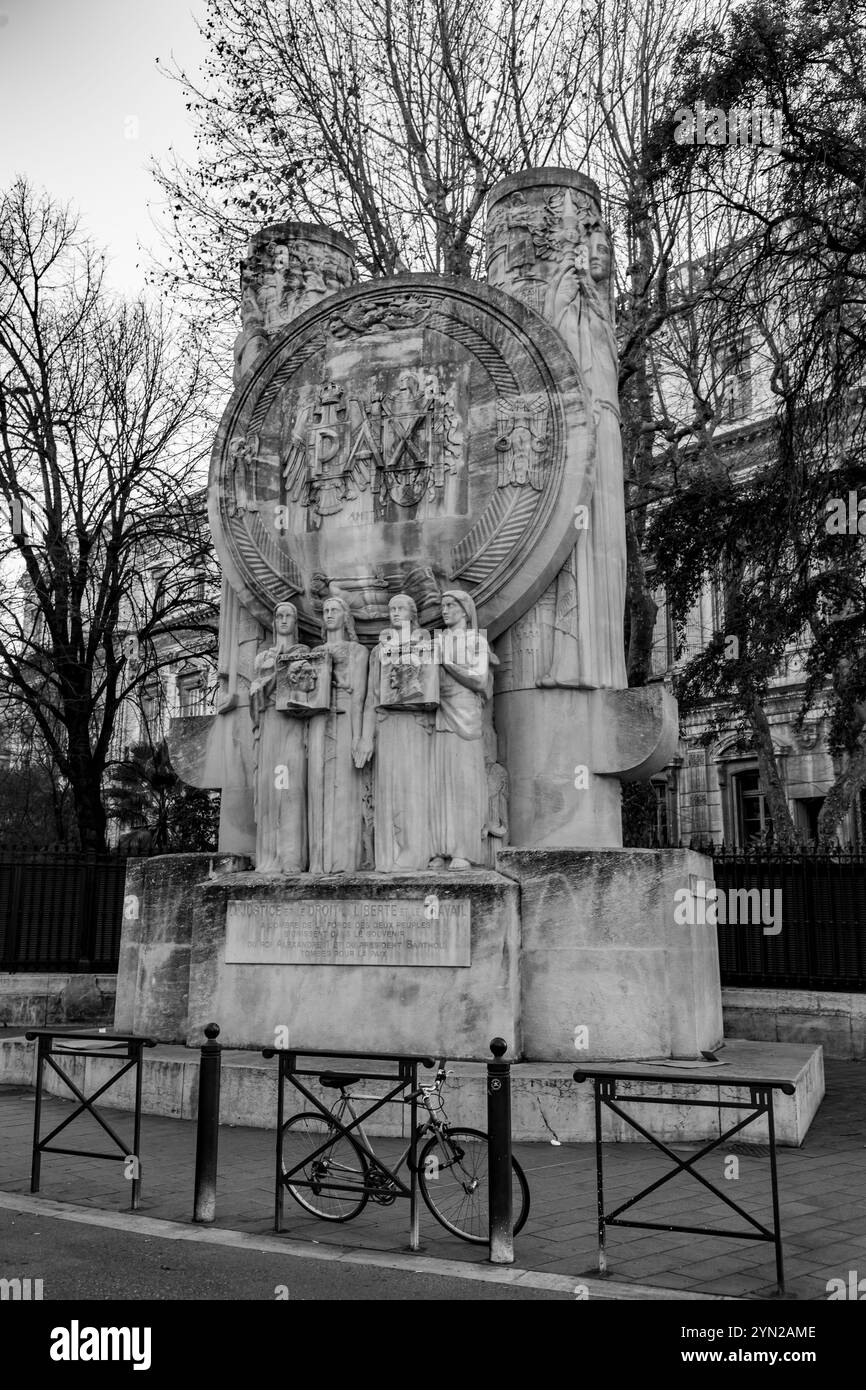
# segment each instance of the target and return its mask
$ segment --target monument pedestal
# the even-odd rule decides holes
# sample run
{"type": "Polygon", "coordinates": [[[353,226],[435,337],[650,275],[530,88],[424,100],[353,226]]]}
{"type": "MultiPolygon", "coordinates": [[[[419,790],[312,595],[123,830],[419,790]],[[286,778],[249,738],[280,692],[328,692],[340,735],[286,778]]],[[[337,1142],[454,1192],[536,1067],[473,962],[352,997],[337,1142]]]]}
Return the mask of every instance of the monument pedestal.
{"type": "Polygon", "coordinates": [[[365,872],[355,874],[272,876],[250,873],[225,875],[199,886],[193,919],[189,977],[188,1044],[198,1045],[206,1022],[218,1021],[223,1045],[242,1049],[279,1045],[333,1050],[426,1053],[466,1059],[487,1057],[489,1038],[500,1033],[520,1052],[519,889],[517,883],[494,872],[389,874],[365,872]]]}
{"type": "MultiPolygon", "coordinates": [[[[511,849],[498,855],[499,872],[272,876],[228,871],[239,862],[206,856],[165,856],[131,867],[127,890],[137,909],[124,923],[115,1025],[187,1047],[162,1049],[150,1060],[144,1107],[150,1113],[194,1116],[197,1064],[205,1023],[217,1021],[225,1047],[222,1116],[227,1123],[272,1127],[276,1106],[273,1066],[260,1057],[265,1046],[444,1054],[455,1067],[447,1102],[451,1121],[485,1128],[485,1068],[491,1036],[504,1035],[517,1062],[512,1071],[514,1136],[518,1139],[585,1141],[592,1139],[591,1092],[571,1081],[574,1068],[591,1061],[694,1061],[723,1042],[715,931],[674,922],[675,895],[693,876],[711,881],[711,864],[691,851],[511,849]]],[[[780,1143],[801,1143],[824,1092],[821,1048],[736,1041],[724,1047],[695,1098],[712,1099],[717,1075],[780,1075],[794,1082],[796,1095],[776,1104],[780,1143]]],[[[658,1107],[638,1115],[669,1140],[696,1141],[717,1132],[717,1110],[684,1106],[658,1107]]],[[[371,1133],[400,1133],[402,1114],[384,1114],[371,1125],[371,1133]]],[[[607,1138],[632,1140],[634,1134],[611,1126],[607,1138]]]]}
{"type": "Polygon", "coordinates": [[[125,922],[118,986],[117,1024],[168,1041],[200,1045],[204,1025],[218,1021],[224,1046],[253,1049],[276,1045],[355,1051],[424,1052],[467,1060],[486,1060],[491,1036],[505,1036],[513,1056],[539,1062],[694,1059],[722,1041],[722,1016],[715,929],[675,923],[676,894],[694,879],[713,880],[710,861],[690,851],[510,849],[498,854],[499,871],[272,875],[222,871],[243,862],[200,856],[165,856],[131,868],[128,898],[136,913],[125,922]]]}

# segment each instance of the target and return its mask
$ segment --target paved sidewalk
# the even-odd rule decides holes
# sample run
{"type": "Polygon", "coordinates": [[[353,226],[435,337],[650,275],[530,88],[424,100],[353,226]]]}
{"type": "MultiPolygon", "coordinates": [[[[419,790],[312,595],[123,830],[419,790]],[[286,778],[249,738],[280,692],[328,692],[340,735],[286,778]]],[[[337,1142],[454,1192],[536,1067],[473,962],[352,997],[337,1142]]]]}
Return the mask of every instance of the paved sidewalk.
{"type": "MultiPolygon", "coordinates": [[[[781,1216],[789,1297],[825,1300],[829,1278],[866,1277],[866,1064],[827,1062],[827,1096],[801,1150],[779,1149],[781,1216]]],[[[528,1176],[532,1198],[530,1221],[515,1243],[515,1261],[522,1269],[575,1276],[597,1276],[594,1146],[586,1144],[518,1144],[514,1150],[528,1176]]],[[[614,1280],[702,1294],[768,1299],[776,1291],[773,1245],[706,1236],[619,1229],[608,1235],[609,1275],[614,1280]]],[[[216,1225],[255,1235],[272,1234],[274,1137],[266,1130],[221,1128],[216,1225]]],[[[142,1123],[142,1216],[188,1223],[192,1209],[195,1127],[189,1122],[144,1115],[142,1123]]],[[[399,1200],[388,1208],[369,1203],[357,1221],[331,1226],[308,1215],[286,1195],[284,1238],[363,1250],[406,1251],[409,1203],[399,1200]]],[[[41,1196],[117,1212],[128,1209],[129,1193],[120,1165],[47,1153],[42,1162],[41,1196]]],[[[766,1224],[771,1220],[769,1169],[765,1148],[742,1143],[718,1150],[701,1161],[697,1169],[766,1224]],[[738,1180],[724,1180],[725,1157],[738,1157],[738,1180]]],[[[0,1086],[0,1190],[28,1193],[34,1102],[32,1090],[0,1086]]],[[[746,1226],[694,1179],[679,1174],[634,1211],[636,1219],[714,1226],[746,1226]]],[[[644,1144],[615,1144],[605,1148],[606,1206],[623,1200],[667,1171],[666,1159],[644,1144]]],[[[472,1263],[486,1262],[486,1249],[462,1242],[440,1227],[421,1204],[422,1252],[429,1257],[472,1263]]],[[[108,1139],[87,1115],[77,1117],[60,1141],[87,1148],[107,1147],[108,1139]]],[[[43,1135],[69,1113],[69,1104],[50,1098],[43,1103],[43,1135]]],[[[131,1135],[131,1116],[105,1108],[106,1118],[121,1135],[131,1135]]],[[[401,1151],[399,1140],[374,1140],[384,1159],[401,1151]]]]}

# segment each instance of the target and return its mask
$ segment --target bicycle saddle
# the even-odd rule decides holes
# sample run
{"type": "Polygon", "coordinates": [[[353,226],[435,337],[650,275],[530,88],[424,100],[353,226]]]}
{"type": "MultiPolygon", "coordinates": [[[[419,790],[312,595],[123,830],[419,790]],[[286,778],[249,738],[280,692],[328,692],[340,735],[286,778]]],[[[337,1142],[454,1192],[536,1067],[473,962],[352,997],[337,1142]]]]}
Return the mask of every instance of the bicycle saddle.
{"type": "Polygon", "coordinates": [[[330,1072],[325,1072],[319,1076],[320,1083],[323,1087],[338,1089],[355,1084],[360,1080],[360,1076],[347,1074],[330,1072]]]}

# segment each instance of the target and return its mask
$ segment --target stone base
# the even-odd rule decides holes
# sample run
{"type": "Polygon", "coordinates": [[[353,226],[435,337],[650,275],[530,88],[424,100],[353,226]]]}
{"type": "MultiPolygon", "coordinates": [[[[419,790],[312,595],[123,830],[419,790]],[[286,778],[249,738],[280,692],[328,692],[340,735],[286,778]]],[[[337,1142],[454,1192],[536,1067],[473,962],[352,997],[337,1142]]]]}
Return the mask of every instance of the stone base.
{"type": "Polygon", "coordinates": [[[237,864],[205,855],[160,857],[131,869],[126,898],[139,915],[124,923],[115,1026],[166,1041],[200,1042],[205,1023],[218,1022],[224,1045],[246,1048],[293,1044],[350,1051],[415,1052],[484,1061],[491,1036],[502,1035],[516,1057],[539,1062],[572,1061],[579,1040],[582,1061],[696,1059],[722,1042],[722,1018],[715,929],[676,922],[677,894],[698,879],[712,882],[711,861],[690,851],[516,849],[499,852],[497,872],[293,876],[217,871],[237,864]],[[441,903],[445,915],[458,904],[468,905],[472,926],[459,954],[433,965],[423,946],[424,929],[409,931],[404,949],[373,950],[376,940],[397,942],[401,934],[365,929],[365,922],[388,924],[389,913],[421,915],[427,903],[441,903]],[[339,951],[299,951],[299,916],[337,910],[361,913],[348,936],[341,929],[339,951]],[[271,923],[267,960],[256,946],[248,955],[227,952],[227,917],[236,918],[249,911],[252,934],[271,923]],[[286,924],[291,924],[291,961],[273,939],[285,942],[286,924]]]}
{"type": "Polygon", "coordinates": [[[155,1038],[162,1042],[182,1042],[186,1040],[191,946],[194,909],[198,888],[209,876],[243,862],[209,852],[158,856],[128,863],[126,878],[124,918],[119,956],[114,1029],[155,1038]]]}
{"type": "MultiPolygon", "coordinates": [[[[572,1081],[579,1058],[569,1064],[516,1063],[512,1068],[512,1128],[515,1141],[591,1143],[595,1135],[591,1084],[572,1081]]],[[[707,1073],[709,1078],[723,1073],[788,1080],[797,1088],[794,1096],[775,1096],[777,1142],[785,1147],[801,1145],[824,1094],[823,1055],[819,1046],[729,1042],[719,1053],[726,1066],[707,1073]]],[[[222,1056],[221,1123],[273,1130],[276,1123],[276,1062],[253,1052],[227,1052],[222,1056]]],[[[197,1110],[199,1050],[165,1045],[144,1054],[143,1112],[194,1121],[197,1110]]],[[[719,1133],[720,1112],[712,1107],[627,1107],[655,1136],[675,1144],[708,1140],[719,1133]]],[[[482,1063],[455,1062],[445,1093],[447,1113],[453,1123],[486,1129],[486,1069],[482,1063]]],[[[0,1085],[34,1085],[36,1048],[22,1037],[0,1041],[0,1085]]],[[[68,1058],[64,1064],[78,1084],[89,1092],[107,1080],[113,1065],[104,1060],[68,1058]]],[[[371,1134],[403,1135],[407,1112],[404,1106],[380,1111],[366,1127],[371,1134]]],[[[607,1141],[642,1142],[639,1135],[606,1111],[603,1130],[607,1141]]],[[[133,1109],[133,1080],[129,1074],[110,1092],[112,1106],[133,1109]]],[[[767,1142],[765,1122],[752,1124],[737,1137],[741,1143],[767,1142]]],[[[69,1099],[68,1090],[49,1068],[44,1079],[48,1092],[69,1099]]],[[[695,1089],[694,1098],[715,1098],[718,1090],[709,1084],[695,1089]]],[[[306,1105],[287,1087],[288,1114],[306,1105]]],[[[734,1110],[720,1113],[726,1127],[739,1117],[734,1110]]],[[[334,1092],[311,1086],[323,1098],[333,1102],[334,1092]]],[[[364,1091],[375,1093],[375,1083],[364,1082],[364,1091]]],[[[722,1091],[722,1099],[734,1098],[734,1092],[722,1091]]]]}
{"type": "Polygon", "coordinates": [[[728,1037],[784,1043],[808,1043],[813,1046],[822,1045],[826,1058],[842,1060],[866,1060],[866,994],[856,993],[784,989],[727,987],[723,991],[725,1032],[728,1037]]]}
{"type": "MultiPolygon", "coordinates": [[[[499,1033],[520,1051],[519,939],[519,890],[515,882],[493,872],[392,874],[363,873],[332,876],[273,876],[245,873],[218,876],[196,889],[189,973],[188,1042],[200,1044],[203,1027],[212,1020],[219,1023],[221,1044],[244,1048],[272,1045],[281,1036],[288,1047],[297,1041],[315,1049],[443,1054],[458,1058],[485,1058],[490,1038],[499,1033]],[[446,917],[449,903],[470,904],[469,964],[447,965],[376,963],[226,963],[227,911],[232,903],[253,904],[262,921],[272,909],[278,927],[300,903],[306,912],[320,903],[326,913],[335,905],[369,904],[371,915],[403,903],[422,916],[425,902],[446,917]]],[[[371,934],[361,925],[350,930],[369,943],[371,934]]]]}
{"type": "Polygon", "coordinates": [[[579,1028],[584,1061],[695,1058],[721,1044],[723,1031],[716,928],[676,923],[677,893],[698,879],[712,884],[712,861],[690,850],[536,850],[506,849],[497,854],[497,869],[520,884],[521,938],[521,1011],[524,1057],[535,1061],[572,1060],[579,1028]]]}

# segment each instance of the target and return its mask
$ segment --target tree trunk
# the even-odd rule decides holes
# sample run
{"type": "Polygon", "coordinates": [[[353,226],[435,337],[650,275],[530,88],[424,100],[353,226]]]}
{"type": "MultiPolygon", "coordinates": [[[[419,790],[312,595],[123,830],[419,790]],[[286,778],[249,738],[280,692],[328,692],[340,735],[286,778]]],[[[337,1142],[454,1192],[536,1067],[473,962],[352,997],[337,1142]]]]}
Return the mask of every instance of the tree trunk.
{"type": "Polygon", "coordinates": [[[827,795],[818,818],[817,832],[819,848],[828,850],[835,843],[838,829],[849,810],[855,796],[866,781],[866,744],[861,744],[849,758],[827,795]]]}
{"type": "Polygon", "coordinates": [[[81,850],[100,852],[106,851],[106,816],[102,798],[101,769],[96,766],[89,747],[74,751],[71,747],[69,756],[70,782],[79,841],[81,850]]]}
{"type": "Polygon", "coordinates": [[[647,584],[644,558],[633,522],[634,513],[626,513],[627,566],[627,599],[629,622],[629,631],[627,661],[627,678],[630,687],[645,685],[652,673],[652,654],[653,638],[658,607],[647,584]]]}
{"type": "Polygon", "coordinates": [[[796,832],[785,792],[782,784],[772,740],[770,725],[765,712],[757,697],[752,696],[747,703],[747,715],[753,736],[753,746],[756,752],[761,782],[772,819],[774,839],[782,850],[794,849],[797,842],[796,832]]]}

